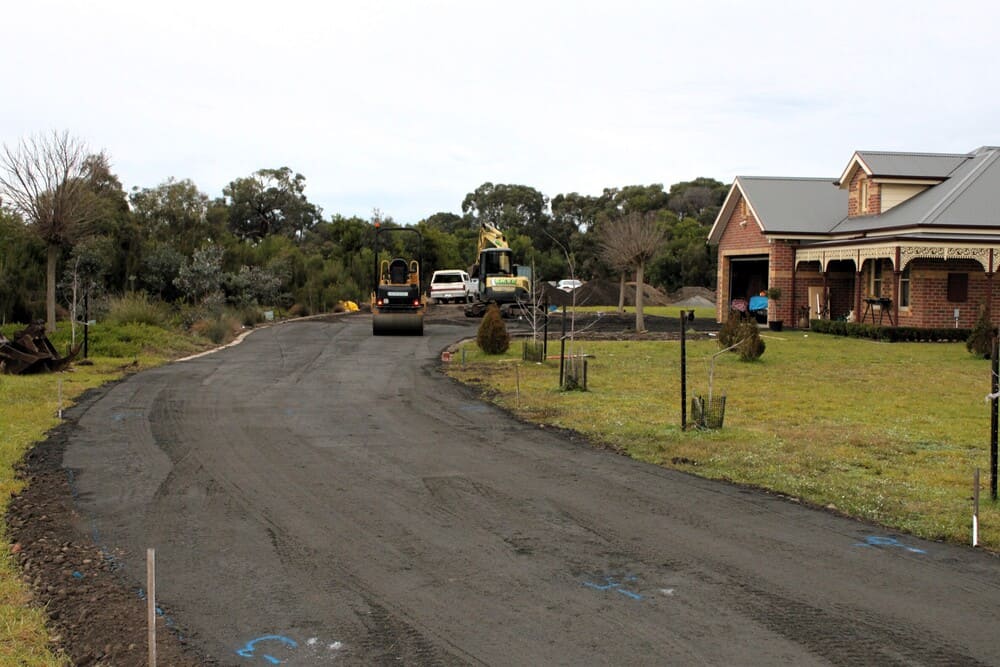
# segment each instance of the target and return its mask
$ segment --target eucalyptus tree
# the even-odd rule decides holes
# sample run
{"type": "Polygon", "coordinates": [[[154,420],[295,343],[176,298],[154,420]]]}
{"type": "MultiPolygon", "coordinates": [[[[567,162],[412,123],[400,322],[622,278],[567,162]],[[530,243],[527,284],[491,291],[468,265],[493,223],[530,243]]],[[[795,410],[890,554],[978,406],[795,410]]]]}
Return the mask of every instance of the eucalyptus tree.
{"type": "Polygon", "coordinates": [[[287,166],[276,169],[260,169],[247,177],[235,179],[222,190],[229,203],[229,227],[233,234],[244,240],[258,241],[272,234],[281,234],[297,239],[302,239],[306,232],[322,221],[322,209],[309,201],[304,193],[306,179],[301,173],[293,173],[287,166]]]}

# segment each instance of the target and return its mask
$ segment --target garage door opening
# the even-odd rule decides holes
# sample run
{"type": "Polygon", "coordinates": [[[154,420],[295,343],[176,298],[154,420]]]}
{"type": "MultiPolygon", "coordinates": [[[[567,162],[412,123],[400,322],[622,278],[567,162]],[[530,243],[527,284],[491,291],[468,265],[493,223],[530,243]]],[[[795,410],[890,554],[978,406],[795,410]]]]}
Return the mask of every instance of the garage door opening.
{"type": "MultiPolygon", "coordinates": [[[[769,260],[767,255],[730,258],[730,269],[729,292],[730,304],[735,300],[741,300],[745,303],[749,303],[751,297],[757,296],[768,288],[768,278],[769,260]]],[[[762,317],[766,323],[766,313],[756,315],[759,321],[762,317]]]]}

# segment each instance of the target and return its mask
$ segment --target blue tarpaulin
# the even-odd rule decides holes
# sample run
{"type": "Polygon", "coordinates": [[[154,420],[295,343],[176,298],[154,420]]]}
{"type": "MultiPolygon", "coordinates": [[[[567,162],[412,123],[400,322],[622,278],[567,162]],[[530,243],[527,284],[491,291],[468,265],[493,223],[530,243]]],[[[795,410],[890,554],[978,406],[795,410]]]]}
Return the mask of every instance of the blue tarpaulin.
{"type": "Polygon", "coordinates": [[[767,310],[768,306],[768,298],[765,296],[752,296],[749,300],[748,310],[752,312],[767,310]]]}

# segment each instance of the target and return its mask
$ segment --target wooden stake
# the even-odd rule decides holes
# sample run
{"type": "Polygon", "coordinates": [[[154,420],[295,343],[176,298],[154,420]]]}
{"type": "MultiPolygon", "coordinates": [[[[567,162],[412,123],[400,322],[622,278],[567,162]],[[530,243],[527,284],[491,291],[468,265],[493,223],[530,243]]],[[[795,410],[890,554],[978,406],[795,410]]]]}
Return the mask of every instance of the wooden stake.
{"type": "Polygon", "coordinates": [[[156,614],[155,591],[155,550],[151,548],[147,548],[147,614],[148,636],[148,663],[149,667],[155,667],[157,662],[156,655],[156,614]]]}
{"type": "Polygon", "coordinates": [[[515,404],[515,408],[519,410],[519,397],[520,393],[519,378],[519,366],[515,365],[515,377],[516,383],[515,404]]]}
{"type": "Polygon", "coordinates": [[[976,468],[974,472],[974,488],[973,499],[974,501],[972,523],[972,546],[974,547],[978,546],[978,522],[979,506],[980,484],[980,469],[976,468]]]}

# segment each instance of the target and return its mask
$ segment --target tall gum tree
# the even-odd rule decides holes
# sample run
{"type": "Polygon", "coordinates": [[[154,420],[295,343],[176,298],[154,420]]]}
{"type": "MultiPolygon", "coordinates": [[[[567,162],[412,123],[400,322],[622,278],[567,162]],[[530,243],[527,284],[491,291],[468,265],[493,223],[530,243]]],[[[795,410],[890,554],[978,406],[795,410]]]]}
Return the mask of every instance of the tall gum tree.
{"type": "MultiPolygon", "coordinates": [[[[4,204],[20,214],[33,232],[47,245],[46,283],[46,330],[51,332],[55,330],[57,265],[62,246],[71,244],[85,232],[87,225],[100,216],[101,206],[93,191],[90,171],[95,163],[85,144],[67,133],[54,131],[49,134],[29,137],[12,146],[5,144],[0,152],[0,191],[4,204]]],[[[98,162],[107,163],[106,157],[101,153],[98,162]]]]}

